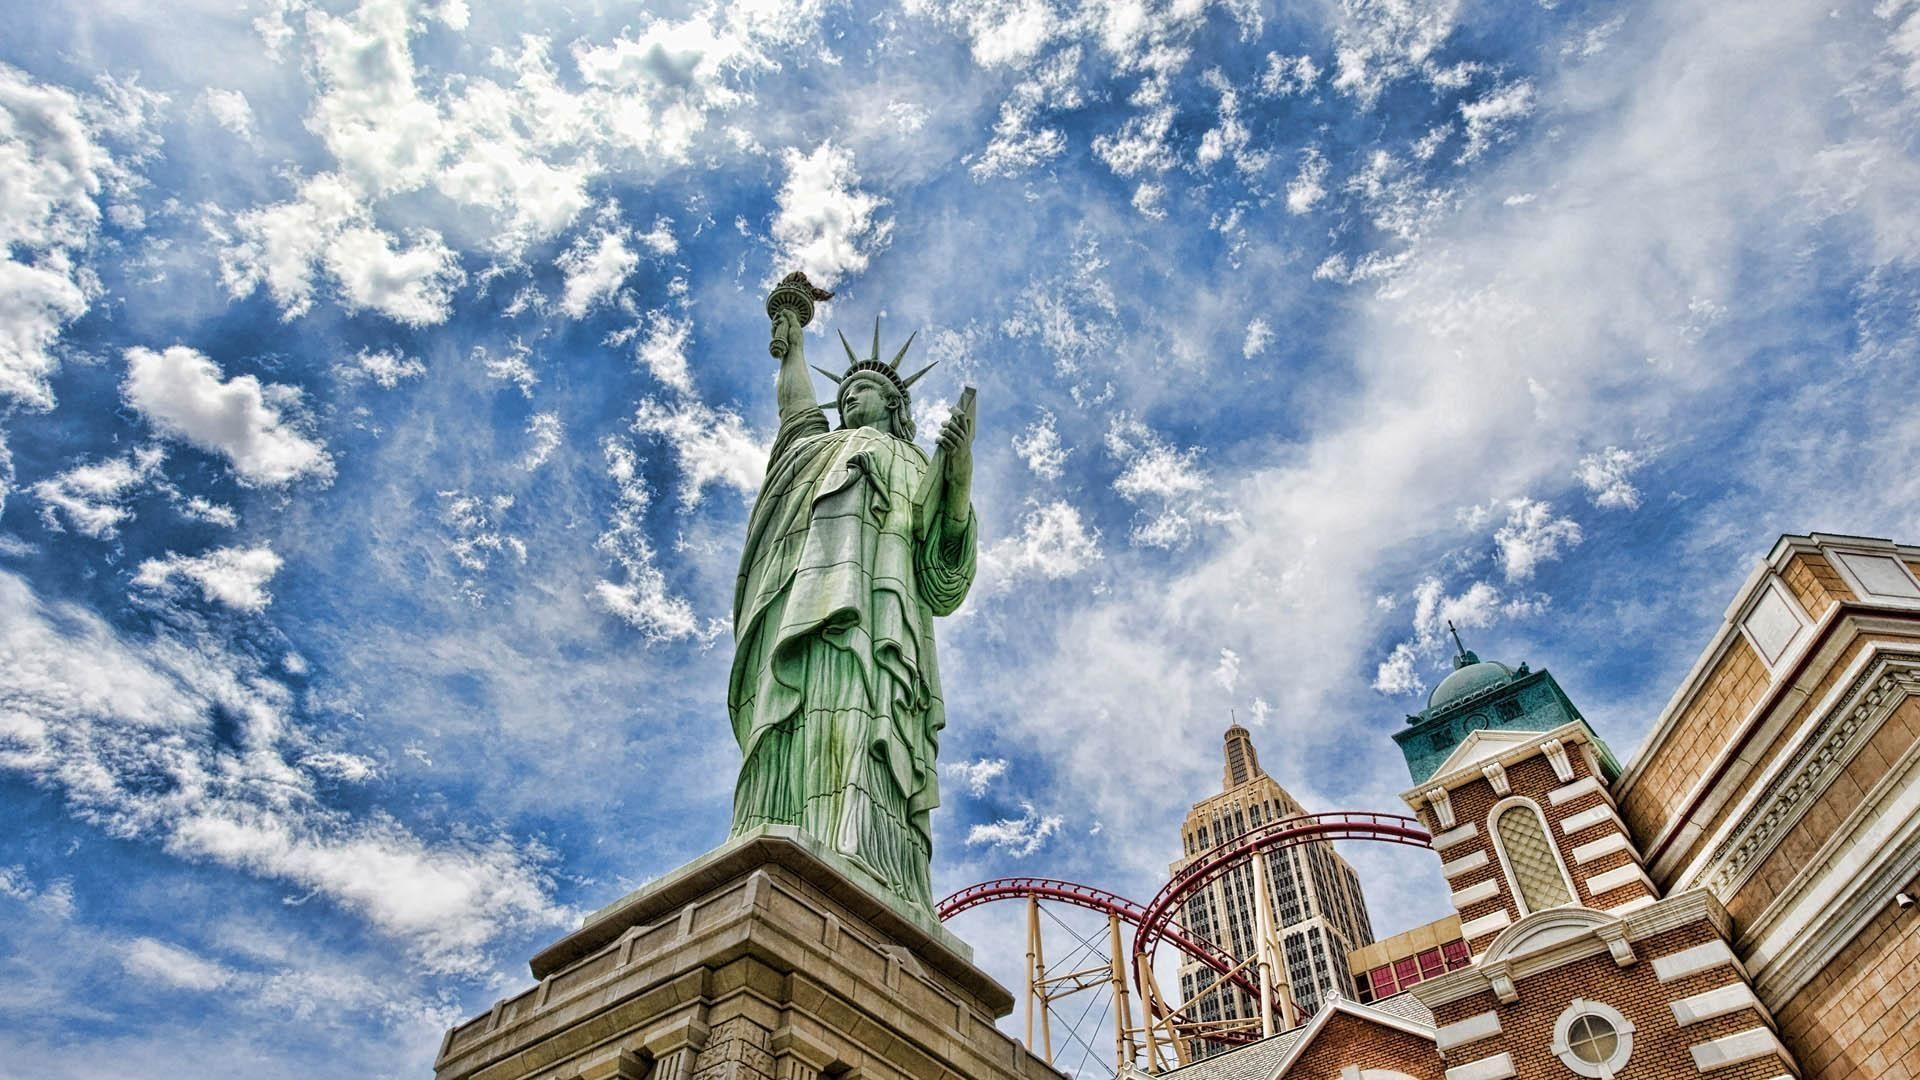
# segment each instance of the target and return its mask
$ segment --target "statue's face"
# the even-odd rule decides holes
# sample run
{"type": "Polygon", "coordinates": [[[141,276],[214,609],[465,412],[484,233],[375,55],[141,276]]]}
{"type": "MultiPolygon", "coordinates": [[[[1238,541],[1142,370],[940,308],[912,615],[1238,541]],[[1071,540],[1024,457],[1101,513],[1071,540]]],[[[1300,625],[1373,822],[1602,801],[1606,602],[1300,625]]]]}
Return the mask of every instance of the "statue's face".
{"type": "Polygon", "coordinates": [[[874,378],[855,378],[843,391],[840,398],[840,408],[843,424],[848,428],[875,427],[885,429],[888,425],[891,402],[896,394],[874,378]]]}

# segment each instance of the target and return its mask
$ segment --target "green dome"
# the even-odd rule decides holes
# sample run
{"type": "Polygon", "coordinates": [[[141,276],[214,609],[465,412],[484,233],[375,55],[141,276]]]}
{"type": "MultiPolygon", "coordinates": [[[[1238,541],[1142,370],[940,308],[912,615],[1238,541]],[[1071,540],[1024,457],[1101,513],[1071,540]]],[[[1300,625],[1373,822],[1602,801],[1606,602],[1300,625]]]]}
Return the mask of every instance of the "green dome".
{"type": "Polygon", "coordinates": [[[1477,661],[1459,667],[1439,683],[1431,693],[1428,702],[1429,713],[1508,682],[1513,676],[1513,671],[1504,664],[1490,661],[1481,662],[1477,661]]]}

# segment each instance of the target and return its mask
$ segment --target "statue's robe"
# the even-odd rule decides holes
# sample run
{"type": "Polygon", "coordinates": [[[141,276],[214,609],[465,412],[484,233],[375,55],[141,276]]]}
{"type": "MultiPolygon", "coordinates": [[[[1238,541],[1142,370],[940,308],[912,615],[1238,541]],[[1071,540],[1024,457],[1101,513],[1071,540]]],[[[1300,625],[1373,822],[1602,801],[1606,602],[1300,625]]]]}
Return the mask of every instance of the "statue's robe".
{"type": "Polygon", "coordinates": [[[765,824],[795,825],[862,867],[902,899],[931,907],[929,813],[939,802],[935,763],[944,711],[934,645],[933,618],[954,611],[970,588],[974,571],[975,521],[969,506],[964,529],[916,504],[931,464],[927,453],[911,442],[873,428],[829,430],[824,414],[816,407],[784,418],[750,522],[733,604],[736,650],[729,685],[729,713],[744,759],[736,791],[732,830],[735,836],[765,824]]]}

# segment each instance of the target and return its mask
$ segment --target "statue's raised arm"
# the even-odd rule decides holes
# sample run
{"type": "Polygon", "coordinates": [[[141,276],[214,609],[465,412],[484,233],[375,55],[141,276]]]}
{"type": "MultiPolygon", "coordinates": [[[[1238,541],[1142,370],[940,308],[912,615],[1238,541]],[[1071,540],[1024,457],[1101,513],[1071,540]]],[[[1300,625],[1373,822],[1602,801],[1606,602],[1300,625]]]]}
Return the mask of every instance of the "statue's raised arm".
{"type": "Polygon", "coordinates": [[[794,826],[863,870],[877,890],[929,909],[930,810],[939,803],[935,762],[945,711],[934,646],[933,619],[957,609],[972,584],[976,543],[970,495],[974,428],[971,387],[939,433],[934,456],[915,444],[909,390],[928,369],[903,377],[898,369],[913,340],[882,360],[876,319],[872,353],[862,358],[841,334],[849,365],[841,374],[814,367],[834,382],[841,427],[831,430],[814,395],[802,338],[818,302],[832,297],[795,273],[777,285],[766,306],[773,327],[768,351],[780,361],[778,392],[781,426],[749,524],[735,596],[735,652],[729,686],[729,712],[744,758],[736,790],[733,829],[736,836],[770,825],[794,826]]]}

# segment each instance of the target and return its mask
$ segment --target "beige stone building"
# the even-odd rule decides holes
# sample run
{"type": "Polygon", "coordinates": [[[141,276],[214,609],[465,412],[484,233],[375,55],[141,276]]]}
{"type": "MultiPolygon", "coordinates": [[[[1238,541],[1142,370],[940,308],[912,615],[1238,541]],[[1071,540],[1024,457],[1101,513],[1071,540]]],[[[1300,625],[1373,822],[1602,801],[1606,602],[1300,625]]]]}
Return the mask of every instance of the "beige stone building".
{"type": "MultiPolygon", "coordinates": [[[[1357,993],[1346,957],[1373,940],[1371,925],[1357,874],[1328,842],[1311,842],[1268,854],[1265,860],[1272,923],[1279,942],[1282,971],[1276,972],[1275,983],[1289,994],[1299,1014],[1310,1014],[1332,995],[1353,999],[1357,993]]],[[[1175,874],[1216,846],[1266,826],[1307,813],[1301,805],[1262,768],[1247,728],[1234,724],[1224,734],[1222,791],[1194,803],[1181,826],[1183,856],[1170,869],[1175,874]]],[[[1183,926],[1242,960],[1255,955],[1256,899],[1252,866],[1243,863],[1196,892],[1183,906],[1183,926]]],[[[1183,1001],[1196,1002],[1193,1017],[1204,1022],[1258,1017],[1258,1003],[1232,984],[1216,987],[1213,970],[1191,960],[1178,971],[1183,1001]]],[[[1200,1057],[1215,1051],[1217,1044],[1203,1040],[1192,1048],[1200,1057]]]]}

